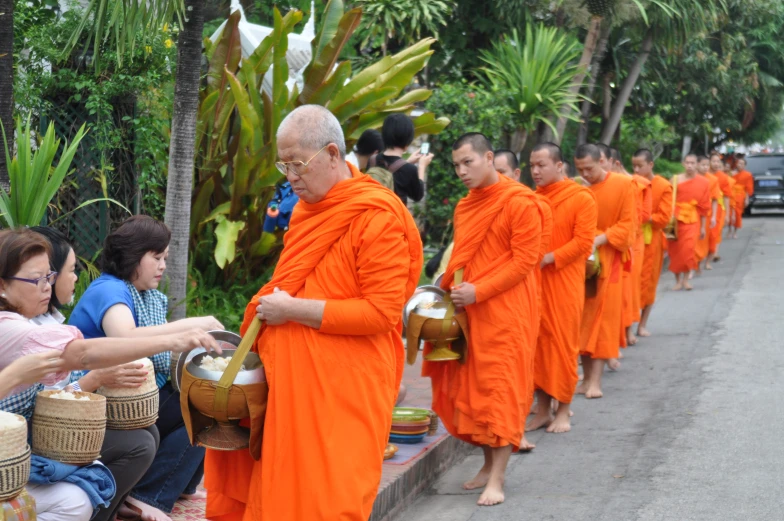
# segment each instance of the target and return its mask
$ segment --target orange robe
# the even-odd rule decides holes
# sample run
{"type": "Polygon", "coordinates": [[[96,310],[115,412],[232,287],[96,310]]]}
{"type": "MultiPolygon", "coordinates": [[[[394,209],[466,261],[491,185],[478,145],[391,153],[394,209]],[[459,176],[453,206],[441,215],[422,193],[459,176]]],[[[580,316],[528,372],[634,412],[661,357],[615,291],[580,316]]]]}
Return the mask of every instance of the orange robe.
{"type": "MultiPolygon", "coordinates": [[[[721,201],[723,197],[718,180],[714,175],[707,173],[704,176],[709,184],[709,188],[710,202],[707,216],[707,225],[706,235],[700,240],[698,231],[698,240],[695,249],[695,255],[697,264],[706,258],[711,251],[711,236],[712,232],[711,221],[713,217],[713,201],[721,201]]],[[[718,225],[721,209],[721,205],[717,205],[717,211],[716,220],[718,225]]]]}
{"type": "Polygon", "coordinates": [[[581,344],[580,353],[598,359],[606,359],[617,358],[619,353],[619,332],[622,326],[622,301],[623,295],[622,280],[623,264],[629,260],[629,250],[634,242],[636,225],[635,216],[635,189],[630,176],[613,173],[608,173],[604,181],[594,184],[590,188],[596,197],[598,213],[595,237],[605,233],[609,242],[598,249],[601,264],[596,297],[586,298],[581,324],[581,344]]]}
{"type": "Polygon", "coordinates": [[[716,226],[711,228],[711,235],[709,249],[710,253],[715,253],[722,241],[726,218],[731,210],[731,208],[727,206],[727,202],[732,202],[734,197],[733,190],[734,180],[723,171],[718,171],[712,174],[717,178],[721,195],[719,199],[719,214],[716,221],[716,226]]]}
{"type": "Polygon", "coordinates": [[[570,180],[566,179],[537,189],[537,193],[548,199],[553,215],[553,233],[549,250],[554,254],[555,262],[546,266],[542,271],[542,295],[540,327],[535,358],[534,381],[536,387],[562,403],[570,403],[578,380],[577,359],[580,349],[580,327],[585,297],[585,262],[592,252],[598,213],[595,197],[590,189],[578,185],[570,180]]]}
{"type": "Polygon", "coordinates": [[[671,183],[662,176],[655,175],[651,182],[652,203],[653,211],[647,226],[650,226],[650,240],[645,243],[644,258],[641,282],[641,307],[645,308],[654,304],[656,296],[656,292],[663,265],[664,247],[663,230],[670,221],[672,213],[672,200],[673,192],[671,183]]]}
{"type": "Polygon", "coordinates": [[[634,174],[632,180],[635,190],[635,212],[637,225],[635,231],[635,237],[631,252],[631,262],[623,273],[624,296],[623,327],[621,333],[621,345],[626,347],[626,337],[625,328],[640,320],[640,283],[642,271],[644,249],[643,224],[649,220],[652,212],[651,184],[649,180],[642,176],[634,174]]]}
{"type": "Polygon", "coordinates": [[[677,188],[675,215],[678,221],[677,240],[668,242],[668,252],[670,260],[669,270],[676,274],[686,273],[696,269],[698,260],[695,256],[695,249],[699,240],[701,223],[701,217],[709,215],[712,202],[711,189],[712,185],[707,177],[698,175],[687,181],[681,174],[677,188]]]}
{"type": "Polygon", "coordinates": [[[734,175],[733,178],[736,182],[733,192],[735,202],[734,215],[734,226],[737,228],[742,228],[742,220],[746,205],[746,199],[754,194],[754,180],[753,176],[750,172],[743,170],[734,175]]]}
{"type": "Polygon", "coordinates": [[[334,186],[322,201],[311,205],[301,200],[295,208],[280,258],[271,281],[256,294],[245,310],[243,333],[256,313],[258,298],[279,288],[295,297],[327,301],[319,330],[293,322],[263,327],[255,345],[264,363],[269,390],[261,459],[253,462],[247,450],[228,452],[208,450],[205,462],[205,485],[208,493],[206,518],[219,521],[340,520],[365,521],[369,518],[381,478],[383,454],[388,441],[392,411],[402,376],[404,354],[401,333],[401,310],[416,288],[423,261],[419,231],[404,204],[391,192],[350,165],[353,177],[334,186]]]}
{"type": "MultiPolygon", "coordinates": [[[[536,270],[541,248],[542,218],[536,197],[531,190],[501,175],[500,181],[486,188],[472,190],[457,205],[454,218],[455,232],[453,253],[440,287],[447,289],[453,285],[455,272],[464,268],[463,280],[476,286],[476,303],[466,307],[469,329],[465,361],[423,362],[423,375],[431,378],[434,409],[450,434],[468,443],[497,447],[512,445],[517,451],[524,432],[524,423],[530,408],[531,399],[528,395],[533,387],[531,373],[538,329],[538,287],[536,270]]],[[[426,344],[425,353],[433,347],[426,344]]]]}

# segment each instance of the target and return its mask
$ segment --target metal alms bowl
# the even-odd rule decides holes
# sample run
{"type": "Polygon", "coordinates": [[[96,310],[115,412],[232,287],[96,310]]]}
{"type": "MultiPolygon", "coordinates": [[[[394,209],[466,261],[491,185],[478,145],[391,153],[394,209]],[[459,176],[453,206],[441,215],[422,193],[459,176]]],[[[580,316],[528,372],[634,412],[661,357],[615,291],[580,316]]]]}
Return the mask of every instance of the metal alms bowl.
{"type": "MultiPolygon", "coordinates": [[[[172,356],[172,362],[173,371],[171,375],[173,385],[178,391],[181,381],[183,372],[186,365],[198,355],[207,352],[203,347],[198,347],[189,351],[172,356]]],[[[224,351],[235,349],[239,346],[241,339],[239,335],[233,332],[222,330],[214,330],[208,332],[216,341],[224,351]]]]}
{"type": "Polygon", "coordinates": [[[403,313],[403,320],[404,326],[408,327],[408,320],[409,316],[418,306],[429,303],[439,302],[443,302],[446,292],[438,286],[426,285],[418,288],[406,304],[403,313]]]}
{"type": "MultiPolygon", "coordinates": [[[[234,385],[239,385],[261,383],[266,381],[265,372],[260,357],[255,353],[248,353],[243,363],[245,370],[239,372],[234,381],[234,385]]],[[[224,372],[207,370],[200,366],[202,359],[209,354],[205,352],[197,355],[190,360],[186,365],[185,369],[193,376],[200,379],[219,382],[224,372]]],[[[227,358],[233,356],[237,349],[224,349],[222,354],[212,354],[213,358],[227,358]]]]}
{"type": "MultiPolygon", "coordinates": [[[[413,309],[411,313],[423,317],[427,317],[427,320],[423,323],[420,336],[424,340],[434,342],[440,339],[448,341],[455,340],[460,337],[462,329],[457,320],[453,316],[451,323],[446,331],[443,330],[443,325],[449,306],[447,303],[443,302],[422,302],[413,309]]],[[[465,313],[462,310],[454,314],[465,313]]]]}

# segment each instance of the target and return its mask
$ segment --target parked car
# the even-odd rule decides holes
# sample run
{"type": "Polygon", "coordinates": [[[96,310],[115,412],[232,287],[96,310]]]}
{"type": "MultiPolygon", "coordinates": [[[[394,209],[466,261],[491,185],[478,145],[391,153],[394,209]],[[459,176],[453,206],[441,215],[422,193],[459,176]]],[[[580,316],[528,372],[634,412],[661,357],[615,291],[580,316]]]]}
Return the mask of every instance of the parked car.
{"type": "Polygon", "coordinates": [[[784,208],[784,154],[765,154],[763,155],[753,155],[746,157],[747,164],[746,168],[754,177],[754,193],[745,212],[750,215],[752,208],[784,208]]]}

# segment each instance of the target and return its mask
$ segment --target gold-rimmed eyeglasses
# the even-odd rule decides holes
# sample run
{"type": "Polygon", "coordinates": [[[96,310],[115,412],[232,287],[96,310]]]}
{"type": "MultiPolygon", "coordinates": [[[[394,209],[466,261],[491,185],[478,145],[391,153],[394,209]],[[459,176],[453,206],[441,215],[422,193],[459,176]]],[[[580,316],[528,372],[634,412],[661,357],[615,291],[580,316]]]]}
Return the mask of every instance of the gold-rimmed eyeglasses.
{"type": "Polygon", "coordinates": [[[332,143],[328,143],[317,152],[309,159],[305,162],[297,160],[284,162],[282,161],[276,162],[275,165],[277,168],[284,176],[287,175],[289,168],[291,168],[292,173],[300,177],[299,169],[307,167],[313,159],[317,156],[332,143]]]}

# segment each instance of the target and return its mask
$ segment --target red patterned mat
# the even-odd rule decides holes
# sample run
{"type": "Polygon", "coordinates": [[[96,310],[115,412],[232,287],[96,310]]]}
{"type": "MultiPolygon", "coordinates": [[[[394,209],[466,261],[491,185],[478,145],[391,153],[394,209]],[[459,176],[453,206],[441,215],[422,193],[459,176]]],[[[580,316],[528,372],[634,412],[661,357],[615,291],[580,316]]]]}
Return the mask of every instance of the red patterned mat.
{"type": "Polygon", "coordinates": [[[181,500],[176,503],[172,513],[170,516],[173,521],[205,521],[205,514],[206,500],[184,501],[181,500]]]}

